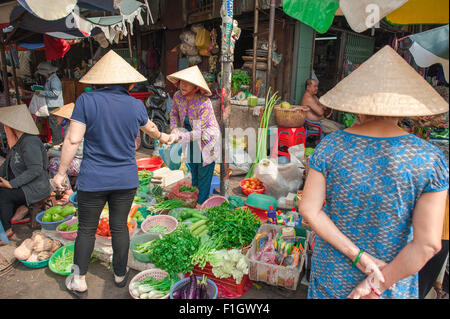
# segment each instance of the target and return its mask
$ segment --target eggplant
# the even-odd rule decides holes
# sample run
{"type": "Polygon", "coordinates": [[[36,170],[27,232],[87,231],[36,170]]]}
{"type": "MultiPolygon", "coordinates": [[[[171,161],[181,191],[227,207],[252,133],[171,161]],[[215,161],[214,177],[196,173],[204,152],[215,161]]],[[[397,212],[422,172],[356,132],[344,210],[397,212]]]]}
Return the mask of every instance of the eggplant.
{"type": "Polygon", "coordinates": [[[196,276],[193,273],[190,277],[190,284],[188,292],[187,299],[196,299],[197,280],[196,276]]]}
{"type": "Polygon", "coordinates": [[[208,299],[207,278],[204,276],[202,280],[201,285],[200,299],[208,299]]]}
{"type": "Polygon", "coordinates": [[[182,293],[183,288],[181,288],[176,290],[175,290],[172,295],[174,299],[181,299],[182,293]]]}

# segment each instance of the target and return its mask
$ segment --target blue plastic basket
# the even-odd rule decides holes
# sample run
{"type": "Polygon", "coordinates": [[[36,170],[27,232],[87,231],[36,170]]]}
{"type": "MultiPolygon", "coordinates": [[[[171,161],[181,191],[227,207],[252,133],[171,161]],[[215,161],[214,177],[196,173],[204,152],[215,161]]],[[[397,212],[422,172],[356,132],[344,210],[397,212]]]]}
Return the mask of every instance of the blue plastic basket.
{"type": "Polygon", "coordinates": [[[72,214],[59,221],[51,222],[46,222],[42,221],[42,216],[44,215],[45,211],[43,211],[36,216],[36,220],[40,225],[41,223],[42,228],[48,230],[56,230],[57,227],[62,223],[71,219],[76,214],[74,213],[72,214]]]}
{"type": "MultiPolygon", "coordinates": [[[[207,299],[217,299],[218,293],[218,288],[216,284],[211,280],[207,279],[208,286],[207,291],[207,295],[209,298],[207,299]]],[[[173,285],[170,291],[170,295],[169,298],[174,300],[173,296],[173,292],[189,284],[190,280],[190,277],[186,277],[173,285]]],[[[197,280],[202,280],[202,276],[197,276],[197,280]]]]}
{"type": "Polygon", "coordinates": [[[69,201],[76,207],[78,207],[77,200],[77,192],[72,193],[69,197],[69,201]]]}

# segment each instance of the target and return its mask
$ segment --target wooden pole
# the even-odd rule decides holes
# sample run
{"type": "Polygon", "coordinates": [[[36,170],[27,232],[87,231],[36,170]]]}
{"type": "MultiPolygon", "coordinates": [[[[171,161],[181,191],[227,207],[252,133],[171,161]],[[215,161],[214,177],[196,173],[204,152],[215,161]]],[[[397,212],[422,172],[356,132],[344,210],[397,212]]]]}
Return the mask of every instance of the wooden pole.
{"type": "Polygon", "coordinates": [[[132,50],[133,52],[131,37],[130,28],[128,27],[127,26],[128,30],[128,42],[129,50],[131,65],[134,66],[133,61],[133,54],[132,50]]]}
{"type": "Polygon", "coordinates": [[[256,55],[258,39],[258,35],[259,15],[259,2],[260,1],[256,0],[254,2],[254,22],[253,43],[253,51],[252,72],[252,93],[255,94],[256,90],[256,69],[257,55],[256,55]]]}
{"type": "Polygon", "coordinates": [[[271,86],[271,82],[272,60],[272,51],[274,33],[275,11],[275,4],[276,0],[271,0],[270,3],[270,8],[269,25],[269,29],[268,50],[268,61],[266,84],[266,91],[271,86]]]}
{"type": "Polygon", "coordinates": [[[6,58],[5,50],[4,35],[3,30],[0,29],[0,52],[2,60],[2,70],[4,91],[6,104],[10,106],[9,88],[7,71],[6,58]]]}
{"type": "Polygon", "coordinates": [[[18,83],[16,73],[16,67],[14,59],[12,55],[11,48],[12,43],[10,46],[11,59],[11,63],[12,67],[13,77],[15,88],[16,94],[17,104],[21,104],[21,101],[20,96],[18,83]]]}

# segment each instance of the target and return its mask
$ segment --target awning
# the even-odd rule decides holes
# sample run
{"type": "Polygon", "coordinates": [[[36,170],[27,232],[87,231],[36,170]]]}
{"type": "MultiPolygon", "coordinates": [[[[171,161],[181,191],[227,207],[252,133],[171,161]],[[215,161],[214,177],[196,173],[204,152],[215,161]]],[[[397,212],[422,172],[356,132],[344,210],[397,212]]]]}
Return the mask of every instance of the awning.
{"type": "Polygon", "coordinates": [[[399,25],[420,24],[449,24],[449,0],[408,0],[404,5],[386,16],[386,20],[390,23],[399,25]]]}
{"type": "Polygon", "coordinates": [[[423,32],[409,36],[409,38],[413,43],[409,49],[414,58],[416,64],[423,68],[428,67],[439,62],[442,65],[446,82],[449,82],[449,25],[444,25],[446,26],[439,27],[423,32]]]}

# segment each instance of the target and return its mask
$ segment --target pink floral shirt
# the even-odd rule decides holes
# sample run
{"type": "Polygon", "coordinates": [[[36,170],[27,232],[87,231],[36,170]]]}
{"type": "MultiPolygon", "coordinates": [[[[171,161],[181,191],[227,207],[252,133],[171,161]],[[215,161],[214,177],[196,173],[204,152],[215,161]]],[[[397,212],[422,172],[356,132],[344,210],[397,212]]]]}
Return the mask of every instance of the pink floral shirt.
{"type": "Polygon", "coordinates": [[[197,140],[201,140],[201,150],[203,158],[203,167],[218,160],[221,152],[220,147],[221,140],[220,137],[220,128],[216,118],[214,112],[210,99],[202,94],[196,93],[190,102],[179,91],[174,94],[172,108],[170,115],[170,124],[171,130],[178,128],[184,127],[184,118],[188,116],[192,131],[179,132],[179,140],[182,144],[197,140]]]}

